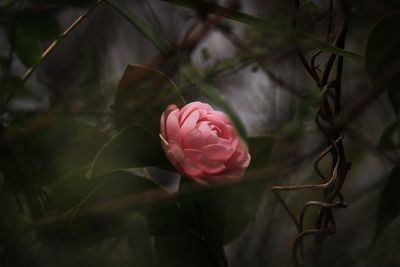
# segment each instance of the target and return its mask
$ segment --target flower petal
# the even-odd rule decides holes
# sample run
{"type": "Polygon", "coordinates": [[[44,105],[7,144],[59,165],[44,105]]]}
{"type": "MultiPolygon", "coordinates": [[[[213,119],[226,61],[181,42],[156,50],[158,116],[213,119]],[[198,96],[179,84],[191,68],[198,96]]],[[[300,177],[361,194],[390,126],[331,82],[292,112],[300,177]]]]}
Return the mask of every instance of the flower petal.
{"type": "Polygon", "coordinates": [[[210,160],[205,157],[201,151],[193,149],[184,149],[184,153],[186,158],[187,158],[195,164],[204,172],[207,174],[216,174],[222,172],[226,169],[225,165],[219,162],[210,160]]]}
{"type": "Polygon", "coordinates": [[[204,145],[204,138],[201,131],[199,129],[195,128],[194,128],[182,136],[182,144],[183,148],[187,148],[196,149],[200,150],[204,145]]]}
{"type": "Polygon", "coordinates": [[[182,169],[183,174],[184,174],[187,176],[194,178],[202,178],[204,177],[204,173],[203,172],[197,165],[193,163],[189,160],[184,160],[180,166],[182,169]]]}
{"type": "Polygon", "coordinates": [[[193,129],[196,125],[199,118],[199,113],[198,111],[194,111],[194,112],[190,114],[181,126],[181,131],[182,135],[184,135],[189,131],[193,129]]]}
{"type": "Polygon", "coordinates": [[[169,143],[173,142],[179,145],[180,146],[181,145],[181,141],[180,128],[177,115],[178,115],[179,110],[175,108],[168,116],[166,120],[166,126],[165,124],[166,132],[166,139],[169,143]]]}
{"type": "Polygon", "coordinates": [[[209,160],[213,160],[222,162],[226,162],[232,155],[235,151],[235,148],[229,146],[218,144],[209,144],[211,145],[206,145],[202,150],[204,154],[209,160]]]}
{"type": "Polygon", "coordinates": [[[162,141],[162,146],[166,155],[167,158],[172,165],[176,168],[178,168],[181,161],[182,162],[184,159],[184,154],[181,148],[177,145],[173,143],[168,145],[163,142],[162,141]]]}
{"type": "Polygon", "coordinates": [[[162,114],[160,121],[160,130],[163,137],[166,138],[166,128],[165,130],[166,123],[166,119],[168,116],[172,111],[177,109],[177,106],[175,105],[168,105],[166,109],[162,114]]]}

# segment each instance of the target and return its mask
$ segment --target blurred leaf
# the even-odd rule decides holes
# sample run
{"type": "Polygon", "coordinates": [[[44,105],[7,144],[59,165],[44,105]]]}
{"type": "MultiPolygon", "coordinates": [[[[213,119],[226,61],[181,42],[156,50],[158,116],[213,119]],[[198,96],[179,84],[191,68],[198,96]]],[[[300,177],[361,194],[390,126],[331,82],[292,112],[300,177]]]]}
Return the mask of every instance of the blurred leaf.
{"type": "Polygon", "coordinates": [[[209,251],[212,250],[208,246],[205,240],[187,230],[185,232],[161,235],[154,237],[154,242],[157,261],[164,267],[198,267],[213,266],[217,267],[221,266],[225,266],[222,261],[217,258],[214,251],[209,251]]]}
{"type": "Polygon", "coordinates": [[[79,121],[46,114],[35,114],[34,116],[26,117],[23,121],[8,128],[3,135],[2,139],[4,143],[1,151],[5,153],[8,151],[6,165],[10,165],[11,158],[14,158],[13,168],[9,168],[5,175],[10,182],[12,176],[15,183],[18,179],[27,180],[43,185],[53,181],[85,165],[89,165],[100,146],[105,140],[104,135],[94,127],[79,121]]]}
{"type": "Polygon", "coordinates": [[[87,179],[85,175],[86,168],[82,168],[72,172],[62,177],[54,184],[49,192],[50,208],[54,208],[60,211],[67,211],[80,203],[87,195],[97,184],[91,180],[87,179]]]}
{"type": "Polygon", "coordinates": [[[0,67],[5,67],[7,65],[8,59],[8,58],[4,56],[0,56],[0,67]]]}
{"type": "Polygon", "coordinates": [[[319,91],[314,88],[309,88],[311,89],[306,89],[302,94],[302,96],[298,99],[296,107],[295,116],[304,121],[308,121],[314,117],[315,116],[314,114],[317,107],[320,101],[320,95],[319,91]]]}
{"type": "Polygon", "coordinates": [[[37,39],[45,41],[50,41],[56,39],[60,36],[61,32],[57,19],[53,15],[49,14],[41,14],[39,15],[32,15],[26,16],[20,19],[17,23],[18,24],[27,31],[34,35],[37,39]]]}
{"type": "Polygon", "coordinates": [[[34,2],[38,4],[42,4],[63,5],[69,5],[79,7],[87,7],[96,4],[97,1],[98,3],[98,0],[31,0],[34,2]]]}
{"type": "Polygon", "coordinates": [[[163,34],[155,29],[150,25],[148,24],[141,18],[133,12],[129,11],[125,8],[121,8],[118,4],[111,0],[104,1],[111,6],[126,19],[139,31],[145,35],[161,52],[166,53],[170,52],[172,50],[173,46],[171,42],[163,36],[163,34]]]}
{"type": "Polygon", "coordinates": [[[302,137],[303,133],[303,128],[302,121],[298,118],[292,118],[294,119],[288,121],[283,124],[279,130],[279,135],[283,138],[291,142],[298,140],[302,137]]]}
{"type": "Polygon", "coordinates": [[[160,188],[160,186],[152,180],[148,178],[138,175],[131,170],[120,170],[114,171],[101,175],[92,178],[91,180],[100,186],[98,190],[88,199],[88,203],[94,202],[105,201],[123,196],[160,188]]]}
{"type": "Polygon", "coordinates": [[[152,235],[156,236],[173,233],[178,233],[185,230],[187,227],[184,220],[182,216],[182,211],[178,208],[178,204],[174,201],[167,201],[157,206],[147,210],[146,213],[148,220],[150,232],[152,235]]]}
{"type": "Polygon", "coordinates": [[[235,127],[242,138],[246,139],[247,138],[247,134],[244,126],[241,120],[232,107],[228,102],[225,97],[224,95],[220,94],[220,92],[213,86],[209,84],[204,83],[200,83],[199,87],[208,98],[218,106],[224,110],[230,118],[235,127]]]}
{"type": "Polygon", "coordinates": [[[394,219],[400,215],[400,205],[398,205],[400,193],[400,165],[397,165],[390,173],[386,179],[387,181],[385,186],[382,192],[381,192],[378,209],[378,220],[375,232],[375,240],[379,235],[394,219]]]}
{"type": "MultiPolygon", "coordinates": [[[[111,217],[107,215],[87,218],[83,218],[79,216],[81,212],[84,212],[85,208],[100,203],[104,203],[125,197],[146,192],[150,190],[160,188],[156,183],[149,179],[135,174],[130,170],[120,170],[94,177],[89,180],[85,178],[83,172],[78,172],[74,175],[66,177],[59,181],[54,188],[50,191],[49,198],[54,207],[60,211],[69,211],[73,215],[68,225],[67,231],[75,238],[86,238],[92,235],[97,238],[105,238],[111,236],[126,235],[132,225],[130,220],[125,219],[131,213],[124,211],[120,211],[116,208],[111,217]]],[[[142,205],[134,209],[144,216],[151,205],[142,205]]]]}
{"type": "Polygon", "coordinates": [[[142,267],[155,267],[156,263],[153,250],[153,241],[152,237],[149,232],[146,218],[140,213],[132,212],[127,216],[129,228],[127,236],[127,240],[128,242],[130,255],[132,259],[132,263],[128,266],[142,267]]]}
{"type": "Polygon", "coordinates": [[[138,125],[131,125],[122,129],[119,133],[104,144],[94,159],[88,172],[89,177],[119,169],[134,168],[140,168],[159,165],[165,161],[164,153],[162,151],[160,142],[151,135],[145,129],[138,125]]]}
{"type": "Polygon", "coordinates": [[[389,98],[396,113],[398,112],[400,105],[400,75],[399,77],[400,70],[398,66],[400,62],[400,36],[393,33],[398,31],[398,27],[400,24],[400,12],[394,12],[382,18],[375,26],[370,33],[366,49],[366,68],[368,76],[374,85],[388,87],[389,98]]]}
{"type": "Polygon", "coordinates": [[[255,217],[257,211],[261,201],[262,193],[265,189],[265,181],[256,181],[254,182],[246,182],[218,188],[211,188],[184,196],[178,199],[181,215],[190,231],[200,236],[205,236],[214,248],[218,251],[218,247],[229,243],[235,240],[242,234],[244,230],[255,217]]]}
{"type": "Polygon", "coordinates": [[[274,37],[278,36],[284,38],[291,39],[295,42],[306,48],[318,48],[325,52],[329,52],[352,60],[361,63],[363,62],[363,56],[331,45],[306,34],[298,33],[291,36],[287,34],[288,30],[282,30],[282,27],[277,27],[269,22],[261,18],[249,15],[234,9],[227,8],[211,2],[202,1],[180,0],[163,0],[163,1],[191,8],[204,13],[216,14],[233,20],[242,23],[265,30],[267,32],[274,37]]]}
{"type": "Polygon", "coordinates": [[[381,135],[380,139],[379,146],[386,150],[395,150],[400,148],[400,120],[396,120],[394,121],[389,123],[384,129],[381,135]]]}
{"type": "Polygon", "coordinates": [[[265,182],[261,181],[262,182],[252,182],[238,185],[229,190],[228,206],[227,208],[226,221],[224,233],[224,244],[227,244],[233,241],[239,237],[250,223],[254,220],[262,199],[262,194],[265,190],[265,182]]]}
{"type": "Polygon", "coordinates": [[[22,93],[26,93],[26,90],[22,90],[23,88],[23,83],[21,79],[19,77],[10,75],[3,75],[3,76],[0,80],[1,89],[1,93],[5,101],[10,98],[10,97],[16,93],[20,94],[22,93]]]}
{"type": "Polygon", "coordinates": [[[266,168],[269,160],[272,149],[277,137],[272,135],[270,136],[250,136],[247,140],[249,147],[249,152],[251,156],[251,160],[250,164],[249,169],[258,168],[266,168]]]}
{"type": "Polygon", "coordinates": [[[19,59],[25,66],[30,67],[35,65],[39,62],[41,58],[42,52],[39,42],[36,35],[32,32],[24,25],[20,23],[16,23],[14,32],[9,32],[10,40],[13,40],[13,36],[15,39],[15,46],[14,51],[19,59]]]}
{"type": "Polygon", "coordinates": [[[364,58],[363,56],[353,52],[336,47],[329,44],[323,41],[317,39],[313,37],[306,34],[304,34],[300,33],[296,35],[295,34],[294,41],[305,48],[317,48],[324,52],[333,53],[337,55],[351,60],[355,62],[362,63],[364,62],[364,58]]]}
{"type": "Polygon", "coordinates": [[[170,78],[157,70],[152,68],[138,65],[128,65],[120,81],[113,108],[114,112],[114,116],[117,124],[120,128],[132,123],[139,123],[149,130],[153,136],[158,136],[159,132],[161,114],[169,104],[175,104],[179,107],[185,104],[179,90],[170,78]]]}

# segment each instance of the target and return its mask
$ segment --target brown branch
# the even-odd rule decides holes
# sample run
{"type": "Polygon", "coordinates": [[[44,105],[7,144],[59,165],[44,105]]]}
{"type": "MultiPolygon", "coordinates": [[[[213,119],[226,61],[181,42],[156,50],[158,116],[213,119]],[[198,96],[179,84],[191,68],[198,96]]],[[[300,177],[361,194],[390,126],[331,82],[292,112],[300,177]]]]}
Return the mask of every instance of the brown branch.
{"type": "MultiPolygon", "coordinates": [[[[292,252],[294,266],[304,266],[304,250],[303,239],[307,236],[314,236],[311,251],[312,266],[319,266],[321,251],[326,236],[331,235],[336,231],[336,223],[331,209],[346,207],[343,197],[340,191],[346,178],[350,165],[346,160],[342,141],[343,137],[342,131],[342,127],[336,123],[336,117],[341,111],[341,87],[343,67],[343,57],[339,57],[336,72],[336,76],[334,80],[329,81],[330,74],[337,56],[333,53],[329,56],[323,72],[322,79],[316,74],[315,58],[321,53],[318,50],[313,56],[309,65],[304,56],[300,51],[299,56],[303,65],[316,82],[321,92],[321,101],[319,106],[316,111],[315,121],[318,128],[325,136],[328,144],[326,149],[317,157],[314,164],[314,168],[319,177],[323,180],[323,184],[287,186],[274,187],[274,190],[285,191],[289,190],[322,189],[322,201],[310,201],[305,204],[298,218],[297,219],[293,213],[287,205],[282,200],[276,192],[276,196],[294,222],[298,230],[298,234],[294,243],[292,252]],[[305,214],[309,206],[320,208],[313,229],[303,229],[305,214]],[[330,156],[332,164],[331,176],[327,179],[318,168],[322,158],[330,156]],[[333,100],[334,106],[330,105],[333,100]]],[[[344,47],[347,28],[347,20],[343,15],[344,2],[338,0],[337,8],[339,11],[341,21],[340,28],[334,42],[334,46],[343,49],[344,47]]],[[[295,15],[299,12],[300,7],[299,0],[295,0],[295,15]]],[[[331,31],[331,18],[329,18],[328,27],[328,32],[331,31]]],[[[293,26],[296,27],[297,22],[297,18],[293,18],[293,26]]],[[[332,9],[330,13],[334,13],[332,9]]]]}

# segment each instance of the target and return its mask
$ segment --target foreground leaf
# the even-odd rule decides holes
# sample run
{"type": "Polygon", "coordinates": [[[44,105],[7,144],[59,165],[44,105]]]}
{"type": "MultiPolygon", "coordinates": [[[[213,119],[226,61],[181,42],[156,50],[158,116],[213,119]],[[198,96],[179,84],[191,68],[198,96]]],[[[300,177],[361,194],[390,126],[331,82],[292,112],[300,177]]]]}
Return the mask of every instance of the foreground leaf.
{"type": "Polygon", "coordinates": [[[395,150],[400,148],[400,123],[399,119],[389,123],[384,129],[382,134],[381,135],[380,139],[379,146],[385,150],[395,150]]]}
{"type": "Polygon", "coordinates": [[[29,67],[36,65],[40,61],[42,53],[42,50],[39,44],[39,42],[35,34],[29,30],[26,26],[18,22],[15,27],[15,32],[9,32],[10,39],[13,39],[13,34],[15,34],[15,52],[20,61],[26,66],[29,67]]]}
{"type": "Polygon", "coordinates": [[[400,69],[399,65],[400,63],[400,36],[393,33],[398,31],[398,27],[400,24],[400,12],[395,12],[382,18],[375,26],[372,30],[369,36],[366,51],[366,67],[367,73],[373,85],[387,87],[388,89],[389,98],[396,113],[397,113],[400,107],[400,75],[399,77],[400,69]]]}
{"type": "Polygon", "coordinates": [[[169,41],[169,40],[164,37],[162,33],[154,29],[151,25],[147,24],[144,20],[134,13],[126,10],[126,8],[121,8],[118,4],[111,0],[107,0],[106,2],[111,6],[126,19],[139,31],[145,35],[161,52],[166,53],[172,50],[173,46],[169,41]]]}
{"type": "Polygon", "coordinates": [[[387,179],[386,185],[381,193],[378,209],[378,220],[376,228],[375,237],[376,239],[382,231],[397,217],[400,215],[400,205],[398,205],[400,193],[400,165],[397,165],[390,173],[386,179],[387,179]]]}
{"type": "Polygon", "coordinates": [[[262,168],[266,168],[269,161],[271,151],[276,140],[276,136],[271,135],[269,136],[252,136],[248,138],[249,152],[251,156],[251,160],[250,164],[249,169],[262,168]]]}
{"type": "Polygon", "coordinates": [[[115,170],[119,169],[136,168],[140,168],[152,166],[156,166],[164,162],[165,160],[164,154],[161,148],[160,142],[150,135],[149,132],[139,125],[131,125],[121,130],[118,134],[105,143],[95,157],[88,172],[89,177],[98,175],[115,170]]]}
{"type": "Polygon", "coordinates": [[[0,154],[8,158],[4,163],[6,172],[7,181],[14,183],[20,181],[28,180],[37,184],[46,185],[84,166],[88,167],[99,148],[106,140],[104,134],[97,129],[83,122],[47,114],[37,114],[24,117],[20,122],[16,123],[7,129],[1,137],[3,141],[0,154]],[[15,163],[11,164],[12,159],[15,159],[15,163]]]}
{"type": "Polygon", "coordinates": [[[120,128],[132,123],[139,123],[149,130],[153,136],[158,136],[159,130],[160,118],[167,105],[175,104],[179,107],[185,104],[179,90],[170,78],[157,70],[152,68],[138,65],[128,65],[123,76],[121,78],[113,107],[116,124],[120,128]]]}
{"type": "Polygon", "coordinates": [[[272,36],[286,38],[295,42],[307,48],[317,48],[323,51],[333,53],[338,55],[360,63],[364,61],[363,56],[353,52],[338,48],[320,40],[316,39],[311,36],[304,34],[294,34],[292,37],[291,35],[284,33],[288,31],[282,31],[281,28],[261,18],[249,15],[234,9],[227,8],[211,2],[184,0],[163,0],[163,1],[187,7],[206,13],[216,14],[247,25],[265,30],[272,36]]]}
{"type": "Polygon", "coordinates": [[[38,40],[49,41],[56,39],[60,36],[61,32],[57,19],[53,15],[49,14],[33,14],[21,18],[18,22],[24,29],[35,36],[38,40]]]}

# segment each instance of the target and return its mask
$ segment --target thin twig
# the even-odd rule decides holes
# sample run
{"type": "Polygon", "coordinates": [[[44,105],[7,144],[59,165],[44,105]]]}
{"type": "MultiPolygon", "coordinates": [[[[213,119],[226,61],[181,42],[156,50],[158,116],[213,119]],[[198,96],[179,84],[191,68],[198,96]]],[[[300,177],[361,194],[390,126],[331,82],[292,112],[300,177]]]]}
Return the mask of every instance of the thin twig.
{"type": "Polygon", "coordinates": [[[32,67],[28,69],[22,77],[22,81],[25,83],[41,63],[42,61],[46,59],[51,52],[70,34],[76,27],[101,4],[103,3],[103,0],[101,0],[98,2],[75,20],[61,35],[59,38],[52,43],[50,45],[43,53],[39,62],[32,67]]]}

